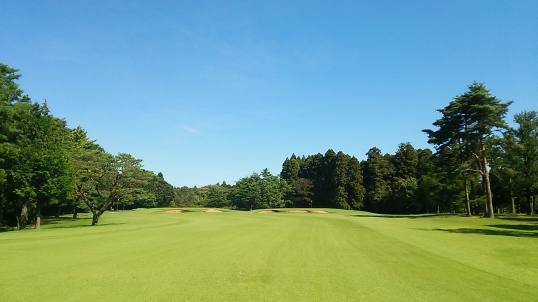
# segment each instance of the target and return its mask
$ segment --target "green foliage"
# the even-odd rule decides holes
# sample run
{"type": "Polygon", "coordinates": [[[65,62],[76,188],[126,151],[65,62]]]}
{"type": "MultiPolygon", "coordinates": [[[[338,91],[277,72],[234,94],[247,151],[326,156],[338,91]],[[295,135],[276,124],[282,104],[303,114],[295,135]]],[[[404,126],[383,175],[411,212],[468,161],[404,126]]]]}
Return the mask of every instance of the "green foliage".
{"type": "Polygon", "coordinates": [[[19,77],[14,69],[8,68],[4,65],[0,65],[0,98],[0,115],[2,119],[0,131],[0,211],[6,210],[9,215],[16,215],[19,229],[24,229],[29,219],[36,223],[36,228],[40,228],[40,211],[42,207],[66,199],[72,189],[72,169],[66,152],[63,146],[66,139],[66,129],[65,122],[50,115],[46,103],[42,104],[34,103],[27,97],[21,97],[22,92],[13,81],[19,77]]]}
{"type": "Polygon", "coordinates": [[[496,167],[505,179],[505,186],[512,190],[511,195],[519,196],[519,199],[526,200],[529,215],[535,215],[535,206],[534,202],[536,194],[538,190],[538,112],[534,111],[527,112],[525,111],[515,115],[514,120],[518,127],[516,128],[509,128],[504,134],[503,139],[497,141],[500,151],[497,155],[497,165],[496,167]]]}
{"type": "Polygon", "coordinates": [[[512,102],[503,103],[498,99],[490,94],[484,84],[475,82],[468,87],[470,91],[458,96],[444,108],[437,111],[442,113],[443,117],[432,124],[440,129],[435,131],[426,129],[422,131],[428,134],[429,139],[428,142],[435,145],[438,152],[448,148],[458,152],[454,152],[460,159],[460,164],[468,164],[472,159],[476,159],[476,164],[479,169],[474,169],[470,166],[466,169],[469,171],[474,171],[478,172],[482,175],[487,201],[485,205],[487,216],[494,217],[493,204],[489,176],[487,153],[486,147],[495,130],[506,129],[507,125],[504,119],[509,106],[512,102]]]}
{"type": "Polygon", "coordinates": [[[208,186],[207,203],[207,207],[220,208],[229,208],[233,206],[229,198],[230,190],[225,184],[223,185],[214,185],[208,186]]]}
{"type": "Polygon", "coordinates": [[[291,186],[285,180],[273,175],[265,168],[261,173],[262,174],[254,173],[248,177],[241,178],[232,189],[230,197],[235,208],[242,209],[279,208],[284,207],[290,203],[290,201],[285,199],[286,195],[293,190],[291,186]]]}
{"type": "Polygon", "coordinates": [[[347,209],[360,209],[363,205],[364,193],[364,188],[362,185],[362,177],[359,161],[355,158],[341,152],[336,153],[330,149],[324,155],[320,154],[313,155],[300,159],[293,155],[284,162],[281,174],[289,180],[294,190],[289,196],[296,207],[312,206],[317,207],[329,207],[347,209]]]}
{"type": "Polygon", "coordinates": [[[197,187],[191,188],[184,186],[182,187],[174,189],[174,203],[176,207],[201,207],[200,200],[198,191],[197,187]]]}
{"type": "Polygon", "coordinates": [[[301,166],[301,161],[294,155],[296,154],[292,154],[292,156],[288,159],[287,157],[283,164],[282,171],[280,175],[284,180],[290,181],[297,180],[299,177],[299,173],[301,166]]]}
{"type": "Polygon", "coordinates": [[[15,81],[18,80],[21,75],[17,73],[19,70],[11,67],[0,62],[0,103],[11,104],[19,100],[23,99],[23,91],[15,81]]]}
{"type": "Polygon", "coordinates": [[[73,154],[72,160],[75,168],[75,195],[84,202],[93,215],[92,225],[96,225],[102,214],[112,206],[130,204],[137,200],[155,200],[155,196],[146,190],[148,179],[148,175],[142,168],[142,160],[136,159],[130,155],[125,153],[120,153],[116,156],[111,155],[99,148],[85,149],[73,154]]]}
{"type": "Polygon", "coordinates": [[[355,209],[360,209],[364,208],[364,199],[366,191],[363,185],[363,176],[361,172],[361,168],[360,163],[357,158],[353,157],[348,159],[347,168],[347,182],[343,186],[347,194],[346,201],[350,208],[355,209]]]}
{"type": "Polygon", "coordinates": [[[290,184],[293,188],[293,190],[290,194],[289,197],[293,203],[297,207],[312,207],[313,203],[314,191],[313,193],[314,186],[313,181],[309,179],[303,178],[299,178],[291,181],[290,184]]]}
{"type": "Polygon", "coordinates": [[[174,189],[172,185],[165,181],[163,174],[159,172],[156,176],[150,171],[144,171],[143,175],[146,180],[147,184],[145,188],[150,195],[142,195],[139,197],[145,197],[134,202],[137,207],[169,207],[174,206],[174,189]]]}
{"type": "Polygon", "coordinates": [[[390,176],[392,175],[393,167],[389,160],[381,154],[381,150],[373,146],[366,154],[368,159],[363,164],[364,186],[366,190],[366,196],[365,201],[366,205],[366,209],[379,213],[387,212],[386,205],[391,197],[390,182],[390,176]]]}

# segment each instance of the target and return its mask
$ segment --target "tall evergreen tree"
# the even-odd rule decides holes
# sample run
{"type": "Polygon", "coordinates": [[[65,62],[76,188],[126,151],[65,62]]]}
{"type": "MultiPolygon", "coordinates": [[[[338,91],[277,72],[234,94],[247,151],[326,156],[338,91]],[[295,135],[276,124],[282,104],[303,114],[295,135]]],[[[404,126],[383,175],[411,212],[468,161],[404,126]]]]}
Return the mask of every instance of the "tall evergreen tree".
{"type": "Polygon", "coordinates": [[[292,156],[288,159],[287,157],[283,164],[282,171],[280,175],[282,178],[288,181],[297,180],[299,177],[299,173],[301,165],[301,160],[294,155],[296,154],[292,154],[292,156]]]}
{"type": "Polygon", "coordinates": [[[421,212],[425,213],[428,212],[435,212],[437,201],[436,195],[438,194],[440,187],[439,179],[435,170],[434,158],[431,149],[418,149],[417,171],[418,185],[416,195],[417,201],[421,207],[421,212]]]}
{"type": "Polygon", "coordinates": [[[320,152],[316,154],[307,156],[300,170],[299,174],[299,178],[303,178],[307,179],[311,181],[313,185],[312,192],[313,192],[312,199],[312,203],[314,207],[322,207],[323,205],[323,156],[320,152]]]}
{"type": "Polygon", "coordinates": [[[392,192],[390,205],[388,205],[388,210],[393,213],[417,213],[421,210],[416,198],[416,192],[418,188],[418,181],[416,177],[418,160],[418,154],[414,148],[410,143],[403,143],[398,146],[397,152],[390,158],[393,169],[391,184],[391,190],[392,192]]]}
{"type": "Polygon", "coordinates": [[[143,200],[138,201],[143,202],[143,206],[149,207],[153,206],[162,207],[169,207],[174,205],[174,188],[164,179],[164,175],[160,172],[156,175],[150,172],[151,176],[147,182],[146,190],[151,193],[155,196],[155,200],[154,204],[148,203],[150,200],[147,199],[143,200]]]}
{"type": "Polygon", "coordinates": [[[366,154],[367,156],[367,160],[362,162],[362,167],[364,182],[364,186],[366,190],[365,201],[365,206],[367,210],[379,213],[387,212],[387,203],[391,195],[390,183],[389,179],[392,174],[392,166],[389,160],[385,156],[381,154],[381,150],[373,146],[366,154]]]}
{"type": "Polygon", "coordinates": [[[507,128],[504,118],[508,110],[508,106],[513,102],[508,102],[504,103],[490,94],[484,84],[475,82],[468,87],[469,91],[456,97],[448,106],[437,111],[442,113],[443,117],[432,124],[440,129],[435,131],[431,130],[422,130],[428,134],[429,142],[435,145],[437,150],[439,150],[446,146],[463,144],[468,147],[472,154],[478,161],[480,165],[478,171],[482,176],[485,189],[488,209],[487,216],[494,218],[493,205],[488,164],[487,147],[488,140],[493,134],[495,130],[503,129],[507,128]]]}
{"type": "Polygon", "coordinates": [[[347,182],[345,188],[347,195],[347,202],[351,208],[359,210],[363,208],[364,204],[364,196],[366,191],[363,185],[363,176],[362,176],[360,163],[357,158],[351,157],[347,164],[347,182]]]}
{"type": "Polygon", "coordinates": [[[538,112],[534,111],[525,111],[515,115],[514,120],[518,126],[517,128],[510,128],[505,133],[503,142],[504,150],[503,154],[504,162],[510,170],[514,172],[513,177],[515,181],[515,186],[524,192],[522,195],[524,195],[528,205],[528,211],[529,215],[535,215],[535,197],[538,190],[538,112]]]}

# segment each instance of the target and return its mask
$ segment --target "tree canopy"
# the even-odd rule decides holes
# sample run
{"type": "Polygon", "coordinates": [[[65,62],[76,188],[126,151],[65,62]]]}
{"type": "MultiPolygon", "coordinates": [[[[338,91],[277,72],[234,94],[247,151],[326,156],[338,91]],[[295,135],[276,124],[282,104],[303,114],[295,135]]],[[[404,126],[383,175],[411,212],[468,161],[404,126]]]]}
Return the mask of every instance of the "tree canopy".
{"type": "MultiPolygon", "coordinates": [[[[483,83],[475,82],[468,87],[469,90],[465,93],[456,97],[445,108],[438,110],[443,116],[432,124],[439,128],[435,131],[430,129],[422,130],[427,134],[429,138],[428,142],[435,145],[438,152],[446,148],[454,148],[462,150],[466,156],[475,158],[479,169],[473,169],[482,175],[486,196],[486,212],[489,217],[494,217],[493,205],[488,164],[487,149],[488,139],[492,137],[494,131],[504,129],[508,127],[504,119],[509,106],[513,102],[502,102],[490,93],[483,83]]],[[[469,171],[474,170],[469,166],[469,171]]]]}

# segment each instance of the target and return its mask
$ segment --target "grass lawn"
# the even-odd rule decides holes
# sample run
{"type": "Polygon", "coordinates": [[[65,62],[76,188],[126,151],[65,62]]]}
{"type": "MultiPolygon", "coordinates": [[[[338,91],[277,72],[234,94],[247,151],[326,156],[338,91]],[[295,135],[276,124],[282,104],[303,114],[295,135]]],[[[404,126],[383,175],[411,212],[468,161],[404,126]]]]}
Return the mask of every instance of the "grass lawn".
{"type": "Polygon", "coordinates": [[[538,301],[538,219],[525,217],[488,219],[453,216],[385,216],[363,212],[326,209],[329,214],[276,212],[270,213],[226,211],[221,213],[195,211],[180,213],[163,213],[164,209],[140,209],[131,211],[103,214],[99,226],[91,227],[91,217],[83,215],[76,222],[66,217],[45,225],[42,229],[0,233],[0,301],[333,301],[538,301]]]}

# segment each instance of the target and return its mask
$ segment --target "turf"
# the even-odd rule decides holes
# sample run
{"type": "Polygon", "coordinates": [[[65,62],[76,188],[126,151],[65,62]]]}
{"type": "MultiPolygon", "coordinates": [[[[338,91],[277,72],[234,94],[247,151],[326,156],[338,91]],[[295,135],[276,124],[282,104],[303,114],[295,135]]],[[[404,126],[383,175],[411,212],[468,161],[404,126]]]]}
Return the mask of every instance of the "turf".
{"type": "Polygon", "coordinates": [[[324,209],[329,214],[274,212],[269,213],[226,211],[217,214],[194,211],[179,213],[163,213],[164,209],[139,210],[104,214],[98,227],[87,227],[92,222],[87,215],[75,221],[70,219],[46,220],[43,229],[0,233],[0,301],[26,301],[35,300],[58,301],[532,301],[538,299],[538,221],[532,217],[488,219],[453,216],[390,216],[351,211],[324,209]]]}

